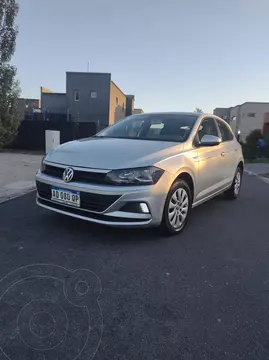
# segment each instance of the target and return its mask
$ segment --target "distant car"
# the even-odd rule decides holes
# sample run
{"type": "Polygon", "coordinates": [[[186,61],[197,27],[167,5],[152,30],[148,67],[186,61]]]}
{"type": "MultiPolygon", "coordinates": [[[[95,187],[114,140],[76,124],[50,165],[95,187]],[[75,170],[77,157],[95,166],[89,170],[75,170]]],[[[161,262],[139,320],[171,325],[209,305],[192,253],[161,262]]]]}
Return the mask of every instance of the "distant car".
{"type": "Polygon", "coordinates": [[[37,194],[37,204],[47,209],[93,222],[112,226],[137,227],[160,226],[169,234],[176,234],[182,231],[188,220],[192,208],[224,192],[227,198],[236,199],[240,193],[244,163],[241,147],[228,124],[220,118],[213,115],[190,113],[149,113],[130,116],[107,128],[91,138],[69,142],[61,145],[46,155],[36,176],[37,194]]]}

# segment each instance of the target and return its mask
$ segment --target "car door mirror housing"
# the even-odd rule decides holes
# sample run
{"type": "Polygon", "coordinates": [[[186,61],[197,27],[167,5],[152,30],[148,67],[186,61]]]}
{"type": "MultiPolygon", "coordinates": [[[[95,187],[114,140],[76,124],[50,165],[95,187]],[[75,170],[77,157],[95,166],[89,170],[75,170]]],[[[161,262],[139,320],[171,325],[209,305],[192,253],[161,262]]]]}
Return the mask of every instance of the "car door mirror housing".
{"type": "Polygon", "coordinates": [[[211,135],[204,135],[200,141],[200,146],[216,146],[220,144],[221,143],[221,139],[217,136],[211,135]]]}

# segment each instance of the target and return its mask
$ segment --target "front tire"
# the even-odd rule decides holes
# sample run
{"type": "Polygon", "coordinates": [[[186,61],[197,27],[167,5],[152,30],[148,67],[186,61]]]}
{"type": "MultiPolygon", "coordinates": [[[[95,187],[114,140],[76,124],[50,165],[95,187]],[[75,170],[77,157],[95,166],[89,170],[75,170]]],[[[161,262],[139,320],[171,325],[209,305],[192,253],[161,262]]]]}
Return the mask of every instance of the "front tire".
{"type": "Polygon", "coordinates": [[[242,169],[239,167],[237,167],[236,172],[234,177],[233,182],[230,188],[226,191],[225,192],[225,197],[230,200],[234,200],[237,199],[240,193],[242,181],[242,174],[243,176],[242,169]]]}
{"type": "Polygon", "coordinates": [[[190,188],[186,181],[180,179],[175,182],[172,186],[167,196],[165,204],[163,213],[162,226],[163,231],[168,235],[175,235],[181,232],[185,227],[188,221],[190,213],[192,206],[192,197],[191,193],[190,188]]]}

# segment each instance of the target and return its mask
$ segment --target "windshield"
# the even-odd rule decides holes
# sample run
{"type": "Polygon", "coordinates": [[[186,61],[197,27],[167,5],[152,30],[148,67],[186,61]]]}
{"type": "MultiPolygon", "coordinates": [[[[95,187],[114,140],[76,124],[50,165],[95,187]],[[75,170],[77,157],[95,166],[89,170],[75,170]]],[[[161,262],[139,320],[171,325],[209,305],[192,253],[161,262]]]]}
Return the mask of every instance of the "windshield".
{"type": "Polygon", "coordinates": [[[122,120],[112,126],[107,128],[95,136],[103,137],[122,138],[148,140],[166,141],[179,142],[185,142],[189,136],[192,129],[198,117],[197,115],[167,114],[145,114],[141,115],[133,115],[122,120]]]}

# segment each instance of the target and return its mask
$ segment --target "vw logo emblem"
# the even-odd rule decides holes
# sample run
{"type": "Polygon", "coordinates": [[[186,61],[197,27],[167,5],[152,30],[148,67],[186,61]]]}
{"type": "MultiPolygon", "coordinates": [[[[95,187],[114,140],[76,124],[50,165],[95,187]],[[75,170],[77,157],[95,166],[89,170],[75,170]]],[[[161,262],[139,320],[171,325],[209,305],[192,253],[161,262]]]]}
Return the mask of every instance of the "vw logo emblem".
{"type": "Polygon", "coordinates": [[[73,178],[74,174],[74,170],[71,168],[66,168],[63,173],[63,177],[62,177],[65,182],[70,182],[73,178]]]}

